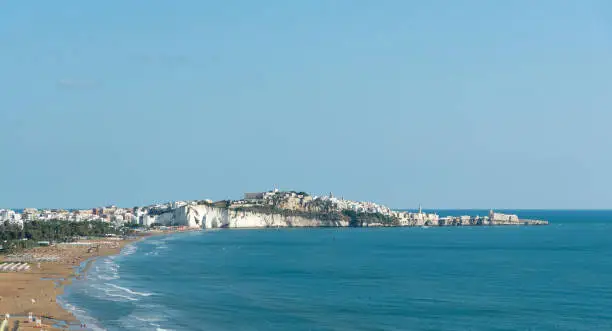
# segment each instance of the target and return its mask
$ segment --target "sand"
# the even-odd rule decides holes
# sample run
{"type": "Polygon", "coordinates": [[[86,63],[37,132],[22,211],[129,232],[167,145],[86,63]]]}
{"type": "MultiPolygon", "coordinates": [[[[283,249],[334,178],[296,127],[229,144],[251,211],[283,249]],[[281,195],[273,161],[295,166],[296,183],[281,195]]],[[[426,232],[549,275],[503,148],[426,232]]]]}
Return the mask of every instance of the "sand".
{"type": "MultiPolygon", "coordinates": [[[[76,267],[86,260],[102,256],[118,254],[123,247],[135,240],[104,240],[81,241],[99,245],[99,250],[89,249],[91,245],[67,245],[63,244],[47,247],[39,247],[19,253],[17,257],[13,256],[13,260],[20,259],[24,262],[29,262],[31,269],[25,272],[0,272],[0,315],[4,320],[4,314],[8,313],[12,316],[9,320],[9,330],[13,329],[15,322],[19,320],[19,330],[42,330],[35,327],[34,323],[28,323],[27,313],[31,312],[36,316],[41,316],[45,330],[65,330],[51,327],[58,320],[78,325],[80,324],[71,313],[63,309],[56,301],[56,296],[63,294],[63,287],[71,282],[74,277],[82,277],[85,270],[80,274],[76,274],[76,267]],[[40,262],[40,269],[36,261],[26,261],[38,257],[51,257],[58,260],[50,262],[40,262]]],[[[10,257],[0,255],[0,261],[6,261],[10,257]]]]}

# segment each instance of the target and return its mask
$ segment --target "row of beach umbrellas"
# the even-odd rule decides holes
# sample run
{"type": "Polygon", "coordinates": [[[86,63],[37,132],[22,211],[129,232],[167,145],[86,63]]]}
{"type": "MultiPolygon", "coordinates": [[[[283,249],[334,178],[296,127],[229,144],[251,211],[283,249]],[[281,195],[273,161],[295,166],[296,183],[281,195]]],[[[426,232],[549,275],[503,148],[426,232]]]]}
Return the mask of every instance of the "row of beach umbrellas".
{"type": "Polygon", "coordinates": [[[15,272],[26,271],[30,269],[30,267],[27,263],[23,263],[17,262],[19,263],[8,263],[0,264],[0,272],[7,272],[7,271],[11,272],[15,272]]]}
{"type": "Polygon", "coordinates": [[[9,256],[5,259],[6,261],[19,262],[25,261],[34,262],[51,262],[59,260],[59,256],[46,255],[40,256],[25,254],[20,254],[22,255],[9,256]]]}

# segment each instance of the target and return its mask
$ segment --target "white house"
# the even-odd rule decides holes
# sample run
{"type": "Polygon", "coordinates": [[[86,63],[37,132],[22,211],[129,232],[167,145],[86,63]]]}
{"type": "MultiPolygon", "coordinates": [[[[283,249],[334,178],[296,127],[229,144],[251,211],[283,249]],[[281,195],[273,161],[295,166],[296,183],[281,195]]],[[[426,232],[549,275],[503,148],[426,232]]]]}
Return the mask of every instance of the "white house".
{"type": "Polygon", "coordinates": [[[10,210],[0,209],[0,222],[4,223],[4,222],[8,221],[10,224],[14,224],[19,225],[22,229],[23,227],[23,221],[21,215],[12,210],[10,210]]]}

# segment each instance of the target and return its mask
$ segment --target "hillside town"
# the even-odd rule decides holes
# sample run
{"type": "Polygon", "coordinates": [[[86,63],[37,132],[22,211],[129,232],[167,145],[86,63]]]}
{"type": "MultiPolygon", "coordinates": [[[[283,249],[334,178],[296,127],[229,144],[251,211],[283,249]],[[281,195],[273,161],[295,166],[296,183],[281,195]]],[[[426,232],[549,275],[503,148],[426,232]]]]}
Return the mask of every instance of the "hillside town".
{"type": "Polygon", "coordinates": [[[5,209],[0,209],[0,222],[9,222],[10,224],[23,225],[23,221],[49,221],[54,220],[80,222],[95,221],[102,221],[119,224],[129,223],[135,221],[133,209],[119,208],[115,206],[108,206],[108,207],[88,209],[67,210],[61,209],[41,209],[27,208],[20,211],[5,209]]]}
{"type": "Polygon", "coordinates": [[[440,217],[437,213],[424,213],[420,207],[417,211],[397,211],[373,202],[359,202],[337,197],[331,194],[320,196],[312,196],[306,192],[282,191],[275,189],[265,192],[245,193],[243,199],[237,200],[227,200],[215,202],[211,200],[178,201],[141,207],[125,208],[111,206],[88,209],[65,210],[61,209],[38,209],[28,208],[21,210],[0,209],[0,222],[23,226],[23,222],[36,220],[41,221],[55,220],[76,222],[101,221],[114,224],[120,226],[129,224],[149,227],[153,225],[179,225],[194,226],[188,221],[184,221],[175,215],[175,211],[184,209],[188,207],[207,206],[237,211],[264,211],[268,213],[281,212],[293,212],[305,214],[311,213],[322,214],[328,213],[366,215],[376,215],[392,221],[386,223],[368,222],[366,226],[440,226],[529,224],[533,225],[546,224],[546,221],[520,220],[518,216],[498,213],[491,210],[487,216],[454,216],[440,217]]]}

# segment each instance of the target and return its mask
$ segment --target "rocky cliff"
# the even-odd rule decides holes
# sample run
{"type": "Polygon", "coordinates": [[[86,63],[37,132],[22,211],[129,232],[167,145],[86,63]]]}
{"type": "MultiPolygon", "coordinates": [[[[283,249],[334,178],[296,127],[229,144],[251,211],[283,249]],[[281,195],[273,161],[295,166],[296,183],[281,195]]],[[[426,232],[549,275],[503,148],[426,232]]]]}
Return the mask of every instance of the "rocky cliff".
{"type": "MultiPolygon", "coordinates": [[[[141,223],[148,226],[155,223],[170,226],[183,226],[208,229],[219,228],[258,228],[281,227],[340,227],[355,226],[359,227],[376,226],[471,226],[504,225],[545,225],[549,222],[536,220],[521,220],[517,217],[510,219],[497,219],[473,217],[468,216],[437,218],[417,217],[408,219],[374,213],[358,213],[349,211],[339,212],[308,212],[267,207],[229,207],[220,202],[216,204],[191,204],[146,215],[141,223]]],[[[409,215],[416,216],[411,214],[400,214],[404,216],[409,215]]],[[[421,216],[427,214],[417,214],[421,216]]]]}
{"type": "Polygon", "coordinates": [[[149,215],[145,225],[149,225],[155,223],[163,225],[180,225],[195,228],[203,228],[207,229],[216,228],[254,228],[277,227],[345,227],[349,225],[348,221],[341,218],[333,218],[304,215],[295,215],[260,211],[238,210],[209,205],[187,205],[156,215],[149,215]]]}

